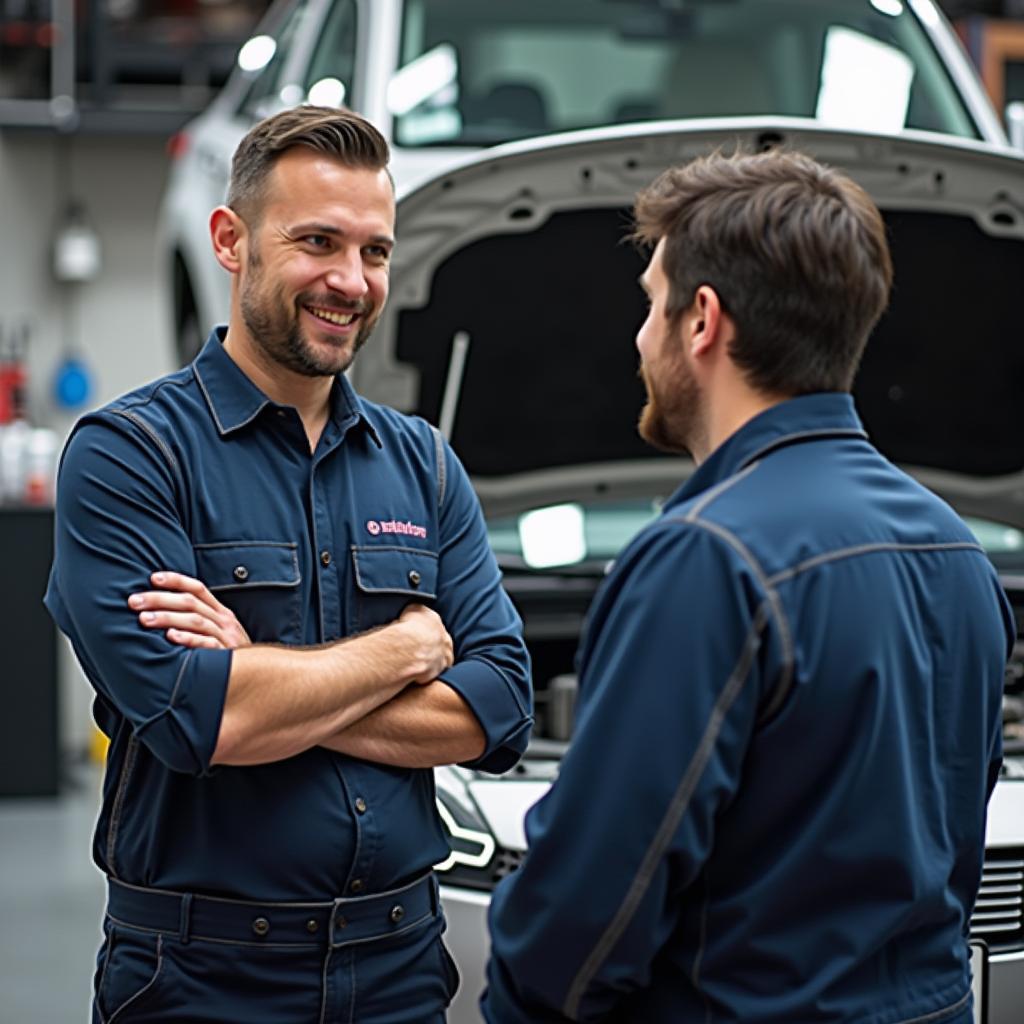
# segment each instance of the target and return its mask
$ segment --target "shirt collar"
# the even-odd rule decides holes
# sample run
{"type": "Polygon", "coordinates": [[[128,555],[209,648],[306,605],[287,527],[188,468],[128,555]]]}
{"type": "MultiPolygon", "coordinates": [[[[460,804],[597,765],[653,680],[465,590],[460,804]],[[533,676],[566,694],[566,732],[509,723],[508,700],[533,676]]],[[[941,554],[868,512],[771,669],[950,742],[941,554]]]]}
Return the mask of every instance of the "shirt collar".
{"type": "Polygon", "coordinates": [[[867,435],[857,414],[850,394],[828,392],[802,396],[784,401],[758,414],[718,446],[666,503],[668,507],[684,502],[749,466],[772,451],[788,445],[828,437],[855,437],[867,440],[867,435]]]}
{"type": "MultiPolygon", "coordinates": [[[[278,407],[247,376],[222,347],[227,330],[224,325],[215,327],[193,364],[197,380],[221,436],[226,436],[253,421],[266,406],[278,407]]],[[[379,448],[383,446],[376,431],[366,417],[361,400],[344,374],[338,374],[332,389],[330,419],[343,435],[351,426],[358,424],[363,427],[379,448]]]]}

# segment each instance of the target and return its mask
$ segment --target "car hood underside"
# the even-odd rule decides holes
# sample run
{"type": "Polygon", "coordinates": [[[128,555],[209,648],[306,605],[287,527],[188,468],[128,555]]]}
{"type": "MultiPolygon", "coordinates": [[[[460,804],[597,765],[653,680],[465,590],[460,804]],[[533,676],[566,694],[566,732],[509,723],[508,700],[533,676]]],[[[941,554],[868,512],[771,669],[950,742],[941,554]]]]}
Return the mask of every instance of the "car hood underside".
{"type": "Polygon", "coordinates": [[[639,440],[634,426],[644,399],[633,341],[646,305],[637,281],[648,257],[628,241],[633,196],[665,168],[718,148],[789,146],[843,169],[867,189],[884,213],[896,270],[892,302],[869,343],[855,387],[857,406],[879,449],[954,502],[959,510],[1024,527],[1024,432],[1016,424],[1024,375],[1024,348],[1017,329],[1024,268],[1024,161],[1005,150],[923,135],[879,136],[825,129],[813,122],[761,118],[710,122],[669,122],[577,133],[495,148],[400,198],[392,296],[374,340],[358,359],[352,375],[361,392],[442,424],[487,505],[514,506],[517,493],[565,487],[567,466],[589,486],[639,488],[647,478],[679,477],[679,460],[659,456],[639,440]]]}

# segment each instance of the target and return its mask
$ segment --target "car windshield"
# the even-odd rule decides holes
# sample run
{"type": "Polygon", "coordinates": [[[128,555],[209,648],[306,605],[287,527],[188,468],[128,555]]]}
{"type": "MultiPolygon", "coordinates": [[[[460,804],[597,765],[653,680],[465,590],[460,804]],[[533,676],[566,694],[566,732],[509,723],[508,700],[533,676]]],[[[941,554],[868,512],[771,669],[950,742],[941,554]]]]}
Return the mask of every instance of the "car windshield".
{"type": "Polygon", "coordinates": [[[937,18],[932,0],[527,0],[496,4],[470,0],[405,0],[399,69],[389,85],[388,102],[395,119],[395,139],[403,146],[484,145],[553,132],[650,119],[770,114],[810,117],[841,128],[894,132],[906,127],[974,138],[980,135],[915,12],[937,18]]]}
{"type": "MultiPolygon", "coordinates": [[[[636,534],[659,514],[664,497],[586,503],[568,502],[529,509],[517,515],[491,518],[487,521],[490,543],[503,568],[544,571],[577,568],[603,571],[636,534]]],[[[1005,571],[1024,571],[1024,532],[1012,526],[977,517],[965,517],[965,522],[998,569],[1005,571]]]]}

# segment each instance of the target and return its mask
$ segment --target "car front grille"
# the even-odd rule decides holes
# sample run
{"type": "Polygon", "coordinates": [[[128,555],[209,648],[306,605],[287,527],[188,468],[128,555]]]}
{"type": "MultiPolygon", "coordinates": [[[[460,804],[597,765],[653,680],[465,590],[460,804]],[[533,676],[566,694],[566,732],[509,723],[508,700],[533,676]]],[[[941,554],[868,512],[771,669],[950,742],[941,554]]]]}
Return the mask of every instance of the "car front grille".
{"type": "Polygon", "coordinates": [[[986,850],[980,889],[971,921],[971,936],[985,940],[994,949],[1010,946],[1024,946],[1024,848],[986,850]]]}

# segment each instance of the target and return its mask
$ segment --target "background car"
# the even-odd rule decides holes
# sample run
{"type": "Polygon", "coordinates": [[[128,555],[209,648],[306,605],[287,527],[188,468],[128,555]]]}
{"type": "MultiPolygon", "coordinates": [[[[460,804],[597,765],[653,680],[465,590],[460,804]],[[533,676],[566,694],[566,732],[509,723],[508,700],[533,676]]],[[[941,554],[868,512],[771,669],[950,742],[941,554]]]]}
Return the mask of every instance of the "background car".
{"type": "MultiPolygon", "coordinates": [[[[1024,433],[1018,427],[1024,347],[1008,326],[1019,321],[1019,282],[1024,279],[1024,158],[982,143],[907,132],[897,136],[826,129],[812,121],[765,118],[712,125],[680,122],[607,128],[502,146],[435,178],[401,198],[391,297],[373,338],[350,371],[357,391],[438,423],[467,467],[483,505],[508,590],[523,616],[533,663],[539,720],[529,755],[519,767],[499,779],[453,768],[436,772],[439,802],[453,851],[440,867],[451,947],[464,978],[450,1021],[474,1022],[487,946],[485,914],[491,888],[524,856],[523,814],[552,782],[572,731],[573,657],[586,609],[610,562],[692,469],[688,461],[659,454],[641,442],[634,427],[644,398],[633,339],[646,311],[638,282],[643,256],[624,242],[633,195],[663,169],[716,148],[791,146],[846,170],[870,192],[885,216],[895,265],[893,301],[870,340],[854,390],[857,404],[874,443],[963,514],[996,564],[1020,622],[1024,620],[1024,433]]],[[[1024,647],[1021,642],[1009,670],[1005,708],[1007,764],[991,804],[984,879],[971,930],[990,950],[988,998],[991,1024],[1020,1024],[1024,986],[1024,647]]]]}
{"type": "Polygon", "coordinates": [[[657,119],[763,115],[810,116],[833,126],[889,132],[909,128],[1005,144],[1005,136],[954,34],[931,0],[548,0],[280,0],[239,54],[238,67],[212,106],[171,141],[174,161],[161,209],[160,249],[178,355],[183,364],[192,357],[214,323],[226,320],[229,279],[212,257],[207,227],[210,210],[224,199],[232,153],[244,133],[260,118],[301,102],[350,105],[377,124],[393,144],[393,172],[400,192],[485,147],[517,139],[597,126],[657,119]]]}

